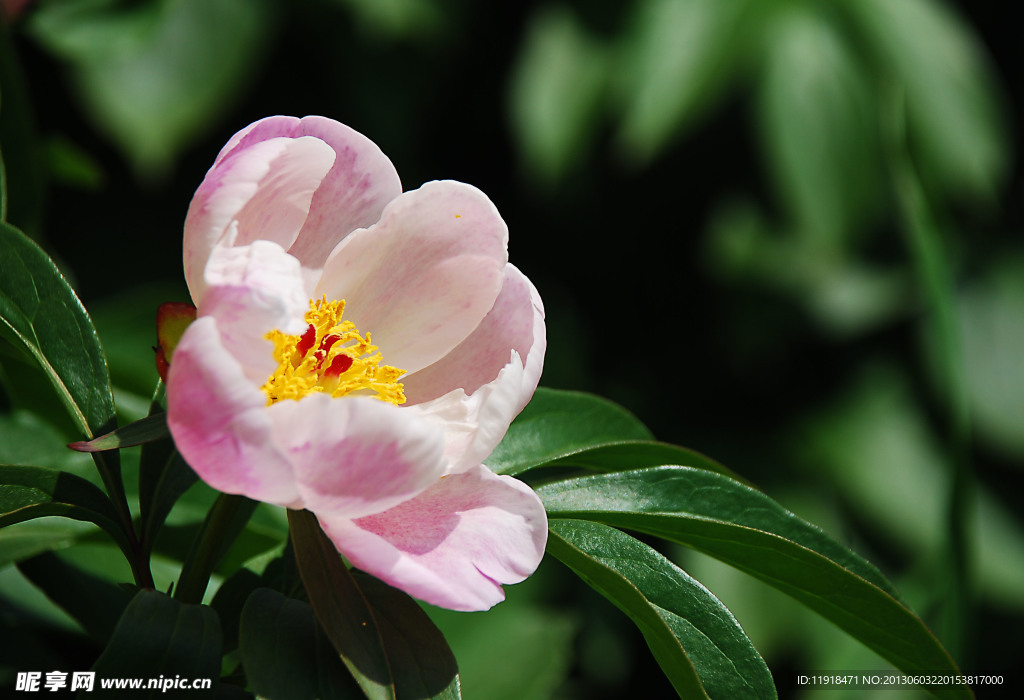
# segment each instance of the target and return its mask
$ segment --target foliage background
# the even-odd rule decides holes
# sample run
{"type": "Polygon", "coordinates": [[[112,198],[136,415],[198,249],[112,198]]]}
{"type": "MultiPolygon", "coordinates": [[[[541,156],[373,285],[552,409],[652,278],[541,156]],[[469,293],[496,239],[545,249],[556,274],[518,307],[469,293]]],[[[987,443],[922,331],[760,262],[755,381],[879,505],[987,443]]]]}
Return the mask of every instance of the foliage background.
{"type": "MultiPolygon", "coordinates": [[[[324,114],[366,133],[391,157],[408,190],[429,179],[452,178],[475,184],[491,196],[511,228],[511,260],[534,280],[547,303],[549,347],[543,385],[598,392],[632,410],[663,440],[690,446],[722,461],[803,517],[821,525],[883,569],[969,671],[1012,674],[1024,636],[1024,251],[1020,134],[1022,57],[1005,2],[778,0],[476,3],[465,0],[206,0],[58,0],[30,4],[3,30],[0,121],[11,220],[43,243],[68,275],[100,329],[125,417],[143,412],[156,377],[151,356],[153,314],[159,301],[188,299],[181,277],[181,226],[192,193],[229,135],[269,114],[324,114]],[[909,164],[919,181],[954,278],[959,334],[951,348],[936,342],[918,273],[897,173],[909,164]],[[969,461],[978,479],[967,522],[974,610],[965,640],[945,625],[949,598],[948,507],[958,407],[970,410],[969,461]],[[942,365],[947,353],[960,357],[966,389],[961,400],[942,365]],[[892,134],[906,124],[906,142],[892,134]]],[[[655,697],[672,693],[626,618],[551,562],[533,580],[509,590],[509,602],[481,615],[435,614],[459,658],[467,697],[616,697],[640,683],[655,697]]],[[[796,696],[795,674],[827,669],[884,669],[885,663],[773,590],[691,552],[666,552],[731,607],[771,667],[782,697],[796,696]]],[[[57,449],[69,427],[36,401],[31,381],[5,371],[0,392],[0,463],[74,463],[57,449]]],[[[0,571],[0,626],[29,615],[35,625],[23,654],[52,654],[52,640],[76,635],[10,566],[0,571]]],[[[18,542],[7,536],[0,563],[11,560],[18,542]]],[[[114,578],[96,547],[93,567],[114,578]]],[[[10,641],[2,641],[0,660],[16,657],[10,641]]]]}

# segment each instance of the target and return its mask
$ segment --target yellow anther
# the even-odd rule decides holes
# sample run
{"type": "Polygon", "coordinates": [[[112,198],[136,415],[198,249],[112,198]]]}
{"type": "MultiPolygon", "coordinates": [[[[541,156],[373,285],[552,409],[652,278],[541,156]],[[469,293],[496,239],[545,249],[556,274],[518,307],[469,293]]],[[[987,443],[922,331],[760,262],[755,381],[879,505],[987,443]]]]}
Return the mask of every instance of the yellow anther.
{"type": "Polygon", "coordinates": [[[346,304],[344,300],[327,301],[326,296],[319,300],[310,300],[310,309],[305,315],[307,330],[301,335],[286,334],[276,329],[264,336],[274,343],[273,357],[280,365],[261,388],[268,395],[268,405],[283,399],[298,400],[314,392],[321,392],[337,397],[353,394],[369,395],[397,405],[405,402],[403,386],[398,380],[405,372],[392,366],[380,364],[382,356],[371,342],[370,334],[362,335],[352,322],[341,319],[346,304]]]}

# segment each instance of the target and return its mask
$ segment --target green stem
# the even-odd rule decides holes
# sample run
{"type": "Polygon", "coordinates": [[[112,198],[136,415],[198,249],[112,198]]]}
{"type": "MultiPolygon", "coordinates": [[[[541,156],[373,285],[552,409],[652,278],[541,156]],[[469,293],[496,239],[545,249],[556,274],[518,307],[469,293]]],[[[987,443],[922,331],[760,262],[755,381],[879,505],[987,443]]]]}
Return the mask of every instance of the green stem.
{"type": "Polygon", "coordinates": [[[966,375],[952,273],[939,229],[906,147],[904,106],[901,94],[895,93],[889,127],[889,158],[902,216],[903,229],[930,315],[929,342],[935,350],[942,387],[945,392],[951,461],[950,489],[947,502],[948,548],[951,565],[950,594],[946,618],[946,638],[951,654],[965,664],[964,655],[970,647],[971,598],[968,524],[974,499],[975,480],[969,454],[970,424],[966,375]]]}
{"type": "Polygon", "coordinates": [[[173,597],[184,603],[201,603],[210,578],[215,568],[242,531],[258,503],[242,496],[226,494],[221,494],[207,515],[184,565],[173,597]]]}
{"type": "MultiPolygon", "coordinates": [[[[95,451],[92,456],[105,488],[121,521],[122,528],[129,542],[130,549],[124,552],[132,571],[136,583],[139,587],[151,589],[155,587],[147,556],[136,532],[121,475],[119,461],[116,466],[109,463],[107,453],[95,451]]],[[[111,454],[119,455],[116,451],[111,454]]]]}

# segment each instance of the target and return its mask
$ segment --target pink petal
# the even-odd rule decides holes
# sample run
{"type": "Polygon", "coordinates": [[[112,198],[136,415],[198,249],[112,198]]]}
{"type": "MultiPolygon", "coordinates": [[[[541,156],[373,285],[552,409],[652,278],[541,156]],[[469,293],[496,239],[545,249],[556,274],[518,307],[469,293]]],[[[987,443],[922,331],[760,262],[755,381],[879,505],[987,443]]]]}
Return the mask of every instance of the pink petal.
{"type": "Polygon", "coordinates": [[[284,506],[297,506],[299,495],[290,464],[272,441],[272,426],[266,408],[266,395],[247,379],[241,366],[223,346],[214,317],[206,316],[197,319],[186,331],[176,349],[169,372],[167,386],[168,424],[178,450],[203,481],[218,490],[284,506]]]}
{"type": "Polygon", "coordinates": [[[475,329],[494,304],[502,285],[507,257],[507,228],[491,202],[478,190],[466,184],[447,181],[428,183],[419,189],[402,195],[387,206],[378,225],[354,232],[336,248],[327,262],[315,294],[348,301],[345,313],[381,350],[386,363],[412,373],[433,363],[451,351],[475,329]]]}
{"type": "Polygon", "coordinates": [[[391,162],[371,140],[347,126],[321,116],[309,116],[302,118],[275,116],[256,122],[234,136],[218,155],[217,163],[238,151],[272,138],[312,136],[328,144],[336,154],[334,165],[324,178],[309,207],[309,214],[294,244],[289,250],[306,268],[319,270],[335,246],[353,230],[370,226],[378,221],[386,204],[400,195],[402,191],[399,178],[391,162]]]}
{"type": "Polygon", "coordinates": [[[543,305],[536,290],[525,275],[509,263],[505,269],[504,281],[501,291],[492,308],[472,334],[447,355],[433,364],[402,379],[408,406],[436,398],[457,388],[463,388],[467,394],[472,394],[480,387],[494,380],[509,361],[509,350],[513,350],[523,359],[528,370],[517,398],[518,411],[529,401],[539,381],[546,345],[543,305]]]}
{"type": "Polygon", "coordinates": [[[259,142],[246,149],[241,149],[218,161],[208,173],[193,199],[185,223],[184,250],[185,275],[194,301],[199,305],[205,292],[203,272],[214,247],[244,245],[256,240],[274,241],[286,249],[292,246],[307,218],[314,193],[335,160],[334,151],[320,139],[306,137],[297,139],[275,138],[259,142]]]}
{"type": "Polygon", "coordinates": [[[438,481],[444,470],[442,433],[439,429],[396,406],[368,397],[349,397],[333,399],[325,394],[315,394],[299,400],[279,401],[269,408],[276,442],[292,464],[304,507],[315,512],[328,512],[337,517],[355,518],[387,510],[419,494],[438,481]]]}
{"type": "Polygon", "coordinates": [[[501,585],[521,582],[535,570],[543,556],[547,533],[546,513],[538,497],[528,486],[510,477],[497,476],[481,465],[474,470],[445,478],[423,494],[383,513],[353,521],[322,512],[317,514],[323,528],[338,548],[354,565],[428,603],[456,610],[486,610],[505,598],[501,585]]]}

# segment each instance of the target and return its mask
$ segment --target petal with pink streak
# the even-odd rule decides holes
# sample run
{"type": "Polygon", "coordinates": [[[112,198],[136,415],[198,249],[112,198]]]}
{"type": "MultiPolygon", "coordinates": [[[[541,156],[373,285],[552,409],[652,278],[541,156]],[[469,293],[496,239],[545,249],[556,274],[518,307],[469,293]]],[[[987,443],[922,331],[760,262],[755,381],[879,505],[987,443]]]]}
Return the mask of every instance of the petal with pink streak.
{"type": "Polygon", "coordinates": [[[385,512],[353,521],[322,512],[317,514],[323,528],[338,548],[355,566],[428,603],[456,610],[486,610],[505,598],[501,585],[521,582],[535,570],[543,556],[547,535],[546,513],[539,498],[528,486],[510,477],[495,475],[482,465],[473,470],[445,478],[418,497],[385,512]]]}
{"type": "Polygon", "coordinates": [[[207,316],[197,319],[186,331],[176,349],[169,372],[167,385],[168,425],[178,450],[203,481],[218,490],[284,506],[301,507],[293,473],[289,462],[272,441],[272,426],[266,408],[266,395],[246,378],[240,365],[222,345],[215,318],[207,316]]]}
{"type": "Polygon", "coordinates": [[[546,345],[543,305],[538,294],[528,278],[509,263],[505,269],[502,289],[492,308],[472,334],[447,355],[433,364],[402,379],[408,406],[437,398],[457,388],[463,388],[467,394],[473,394],[480,387],[493,381],[509,361],[509,349],[514,350],[520,358],[525,358],[526,371],[517,401],[519,411],[529,401],[539,381],[546,345]]]}
{"type": "Polygon", "coordinates": [[[507,258],[507,228],[489,199],[475,188],[458,182],[431,182],[394,200],[385,210],[378,225],[354,232],[335,249],[325,266],[316,294],[326,294],[329,299],[347,299],[346,315],[380,347],[386,363],[412,373],[441,359],[473,332],[493,306],[502,286],[507,258]]]}
{"type": "Polygon", "coordinates": [[[330,512],[334,517],[356,518],[385,511],[419,494],[438,481],[444,470],[442,433],[438,428],[395,406],[371,397],[347,397],[335,399],[325,394],[313,394],[298,400],[282,400],[269,407],[275,442],[291,462],[304,507],[314,512],[330,512]]]}
{"type": "Polygon", "coordinates": [[[324,178],[309,207],[309,214],[297,239],[289,251],[298,258],[306,269],[320,269],[335,246],[353,230],[368,227],[378,221],[385,206],[402,193],[401,182],[391,162],[375,143],[350,127],[320,116],[309,116],[302,118],[275,116],[256,122],[234,136],[218,155],[217,162],[262,141],[282,136],[294,138],[311,135],[328,144],[336,153],[334,165],[324,178]]]}
{"type": "Polygon", "coordinates": [[[185,223],[184,250],[185,275],[194,301],[198,306],[205,292],[204,269],[214,247],[220,245],[244,245],[256,240],[271,240],[288,249],[294,243],[308,215],[313,195],[334,163],[336,153],[326,144],[315,137],[275,138],[257,143],[218,162],[208,173],[193,199],[185,223]]]}

